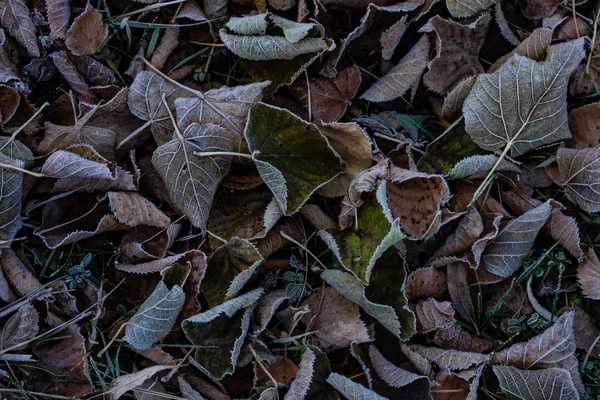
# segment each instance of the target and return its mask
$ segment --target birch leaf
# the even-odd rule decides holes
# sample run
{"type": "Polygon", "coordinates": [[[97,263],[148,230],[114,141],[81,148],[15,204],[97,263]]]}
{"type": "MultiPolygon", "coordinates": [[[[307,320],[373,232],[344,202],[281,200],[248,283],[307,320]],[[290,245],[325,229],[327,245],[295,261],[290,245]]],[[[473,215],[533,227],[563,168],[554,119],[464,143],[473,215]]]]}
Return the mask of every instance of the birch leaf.
{"type": "Polygon", "coordinates": [[[209,152],[213,151],[230,152],[234,150],[235,140],[231,133],[225,129],[212,124],[202,125],[194,122],[184,132],[155,150],[151,161],[167,187],[170,196],[174,204],[181,209],[195,227],[205,229],[214,195],[219,183],[229,170],[231,161],[229,157],[223,156],[196,156],[193,152],[209,152]]]}
{"type": "Polygon", "coordinates": [[[331,373],[327,379],[327,382],[342,394],[347,400],[387,400],[387,398],[379,395],[375,392],[359,384],[344,376],[337,373],[331,373]]]}
{"type": "Polygon", "coordinates": [[[185,300],[185,295],[182,288],[185,281],[189,273],[189,266],[185,266],[180,264],[175,264],[167,270],[163,272],[163,280],[159,282],[157,286],[152,293],[140,307],[136,313],[128,322],[125,331],[124,340],[137,349],[143,350],[149,348],[155,343],[162,339],[171,331],[184,304],[185,300]]]}
{"type": "Polygon", "coordinates": [[[103,23],[102,18],[102,14],[88,3],[83,13],[76,18],[66,34],[66,44],[68,49],[75,55],[93,55],[108,35],[108,25],[103,23]]]}
{"type": "Polygon", "coordinates": [[[540,399],[549,400],[577,400],[580,398],[567,370],[556,368],[552,368],[541,370],[523,370],[509,366],[494,366],[493,370],[499,381],[501,389],[508,394],[524,400],[536,400],[540,399]]]}
{"type": "Polygon", "coordinates": [[[322,230],[318,233],[322,240],[326,243],[342,266],[367,285],[376,262],[386,250],[404,237],[397,223],[389,221],[386,215],[387,204],[383,206],[376,197],[375,193],[371,193],[364,203],[358,210],[357,229],[349,229],[342,231],[331,229],[322,230]]]}
{"type": "Polygon", "coordinates": [[[600,211],[600,147],[579,150],[562,148],[557,152],[557,159],[559,174],[559,184],[564,187],[566,193],[569,199],[575,203],[583,210],[589,212],[595,212],[600,211]]]}
{"type": "Polygon", "coordinates": [[[37,40],[37,32],[34,24],[30,17],[30,12],[23,0],[0,0],[0,25],[6,29],[12,37],[14,37],[27,51],[30,56],[36,58],[40,56],[40,52],[37,40]]]}
{"type": "Polygon", "coordinates": [[[246,129],[244,134],[258,170],[262,177],[273,193],[281,210],[286,215],[290,215],[298,211],[315,190],[327,183],[344,171],[341,160],[315,125],[308,123],[286,110],[261,103],[251,109],[246,129]],[[306,164],[307,159],[312,161],[306,164]]]}
{"type": "Polygon", "coordinates": [[[361,97],[368,101],[379,102],[390,101],[403,95],[410,89],[412,98],[415,94],[422,75],[429,60],[429,40],[425,34],[415,45],[400,61],[397,65],[368,89],[361,97]]]}
{"type": "Polygon", "coordinates": [[[48,17],[48,20],[52,38],[56,39],[65,37],[68,27],[69,20],[71,12],[69,0],[45,0],[48,17]]]}
{"type": "Polygon", "coordinates": [[[24,343],[35,337],[39,330],[39,317],[38,313],[30,303],[28,303],[18,309],[16,313],[8,320],[2,329],[0,336],[0,349],[6,349],[10,348],[14,351],[20,350],[26,347],[26,345],[17,346],[24,343]],[[19,347],[12,348],[14,345],[19,347]]]}
{"type": "Polygon", "coordinates": [[[314,373],[314,366],[316,358],[315,352],[309,347],[305,347],[299,366],[299,369],[294,380],[290,385],[290,387],[283,400],[304,400],[310,388],[314,373]]]}
{"type": "Polygon", "coordinates": [[[510,154],[514,157],[548,144],[571,137],[568,126],[566,100],[569,77],[584,56],[583,44],[584,38],[549,47],[545,62],[540,62],[515,54],[494,73],[479,75],[463,106],[467,131],[473,140],[483,149],[498,152],[506,148],[510,148],[510,154]]]}
{"type": "Polygon", "coordinates": [[[538,207],[531,210],[517,218],[509,222],[504,228],[487,246],[482,256],[482,266],[489,272],[503,278],[508,277],[518,270],[527,255],[531,249],[540,229],[544,226],[552,210],[551,201],[547,201],[538,207]]]}
{"type": "Polygon", "coordinates": [[[254,290],[187,319],[182,322],[182,328],[189,341],[198,347],[195,354],[196,361],[209,373],[212,378],[220,380],[224,376],[230,374],[234,371],[250,322],[253,309],[263,292],[261,288],[254,290]]]}
{"type": "Polygon", "coordinates": [[[128,105],[132,114],[141,119],[151,123],[151,128],[155,138],[160,145],[172,139],[173,129],[172,123],[169,118],[169,113],[162,100],[162,96],[164,96],[168,107],[173,110],[175,99],[188,95],[189,93],[183,89],[164,79],[155,73],[150,71],[142,71],[136,75],[128,93],[128,105]]]}
{"type": "Polygon", "coordinates": [[[264,260],[254,245],[247,240],[234,237],[225,244],[214,251],[208,261],[207,271],[201,285],[201,291],[206,299],[210,307],[214,307],[219,304],[236,296],[255,271],[259,264],[264,260]]]}

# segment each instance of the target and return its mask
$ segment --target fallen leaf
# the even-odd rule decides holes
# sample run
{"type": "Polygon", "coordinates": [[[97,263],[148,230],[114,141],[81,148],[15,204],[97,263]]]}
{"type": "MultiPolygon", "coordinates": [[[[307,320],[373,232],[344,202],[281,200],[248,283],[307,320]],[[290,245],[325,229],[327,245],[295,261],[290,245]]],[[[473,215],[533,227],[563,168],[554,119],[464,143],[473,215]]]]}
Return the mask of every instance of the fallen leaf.
{"type": "Polygon", "coordinates": [[[528,1],[520,0],[518,2],[521,11],[526,18],[533,20],[540,20],[544,18],[548,17],[554,14],[561,2],[557,0],[532,0],[528,1]]]}
{"type": "Polygon", "coordinates": [[[494,347],[494,342],[486,339],[481,338],[475,335],[470,333],[461,327],[458,323],[454,322],[443,328],[436,331],[434,338],[434,342],[441,347],[454,349],[462,351],[483,352],[490,350],[494,347]]]}
{"type": "Polygon", "coordinates": [[[298,211],[315,190],[327,183],[344,171],[341,160],[315,125],[305,122],[298,117],[286,110],[261,103],[253,107],[249,113],[248,121],[244,135],[256,166],[263,179],[273,193],[282,212],[286,215],[290,215],[298,211]],[[309,156],[312,162],[308,164],[302,162],[309,156]]]}
{"type": "Polygon", "coordinates": [[[263,293],[262,289],[256,289],[247,293],[187,319],[182,322],[182,329],[190,342],[198,347],[195,353],[195,360],[215,379],[219,379],[233,372],[245,337],[247,333],[253,308],[263,293]]]}
{"type": "Polygon", "coordinates": [[[571,76],[569,91],[572,96],[580,97],[593,95],[600,90],[600,58],[591,58],[589,69],[586,65],[580,65],[571,76]]]}
{"type": "Polygon", "coordinates": [[[111,400],[119,399],[122,396],[127,392],[140,386],[148,379],[152,378],[156,374],[161,371],[171,368],[170,366],[155,365],[130,374],[122,375],[113,380],[110,387],[107,392],[111,400]]]}
{"type": "Polygon", "coordinates": [[[527,255],[533,246],[533,243],[539,231],[543,227],[550,215],[552,208],[550,201],[546,201],[545,203],[531,210],[519,217],[510,221],[494,239],[486,246],[481,259],[481,265],[489,272],[503,278],[507,278],[518,270],[527,255]]]}
{"type": "Polygon", "coordinates": [[[402,58],[398,64],[382,77],[366,91],[361,97],[367,101],[380,102],[389,101],[399,97],[406,93],[410,88],[411,92],[411,99],[414,98],[418,84],[429,59],[429,40],[425,34],[406,55],[402,58]]]}
{"type": "Polygon", "coordinates": [[[581,149],[598,147],[600,144],[600,103],[592,103],[579,108],[574,109],[569,112],[568,119],[569,127],[573,137],[568,141],[570,147],[576,149],[581,149]]]}
{"type": "Polygon", "coordinates": [[[43,285],[40,282],[30,270],[16,254],[11,248],[4,248],[1,253],[1,262],[2,268],[7,279],[12,285],[17,293],[21,296],[26,296],[43,285]]]}
{"type": "Polygon", "coordinates": [[[452,122],[462,117],[462,110],[464,102],[475,82],[476,76],[470,76],[455,85],[445,98],[442,109],[442,116],[445,121],[452,122]]]}
{"type": "Polygon", "coordinates": [[[170,141],[157,148],[152,157],[152,163],[163,180],[174,204],[183,211],[193,225],[204,230],[206,226],[212,201],[218,184],[228,172],[231,162],[230,157],[221,155],[209,156],[198,156],[193,153],[200,152],[230,152],[234,149],[235,141],[230,132],[223,128],[212,124],[205,125],[193,123],[183,133],[179,133],[170,141]]]}
{"type": "Polygon", "coordinates": [[[151,202],[136,192],[108,192],[108,198],[111,209],[115,217],[118,221],[131,227],[135,227],[141,225],[153,226],[166,228],[170,223],[170,218],[151,202]]]}
{"type": "MultiPolygon", "coordinates": [[[[267,366],[266,369],[274,380],[279,384],[288,386],[297,375],[299,368],[293,361],[288,358],[285,358],[281,356],[277,356],[275,361],[267,366]]],[[[270,377],[260,368],[256,368],[256,374],[257,386],[265,386],[267,383],[272,382],[270,377]]]]}
{"type": "MultiPolygon", "coordinates": [[[[3,177],[0,187],[0,206],[4,211],[0,217],[0,248],[4,248],[9,247],[22,225],[21,220],[21,201],[23,177],[23,172],[18,171],[1,166],[0,171],[3,177]]],[[[10,166],[21,168],[25,168],[25,162],[21,160],[11,158],[0,152],[0,163],[10,166]]]]}
{"type": "Polygon", "coordinates": [[[382,49],[382,58],[388,61],[392,59],[393,55],[409,24],[407,15],[400,18],[397,22],[392,25],[381,34],[380,42],[382,49]]]}
{"type": "Polygon", "coordinates": [[[160,40],[157,45],[152,54],[150,61],[150,63],[160,70],[164,67],[166,61],[169,56],[175,49],[179,43],[178,39],[180,31],[180,28],[176,26],[164,29],[163,33],[160,40]]]}
{"type": "Polygon", "coordinates": [[[581,398],[572,382],[568,371],[560,368],[552,368],[541,370],[522,370],[515,367],[507,366],[494,366],[493,370],[498,378],[500,384],[500,388],[506,393],[525,400],[547,399],[548,400],[575,400],[581,398]]]}
{"type": "Polygon", "coordinates": [[[483,72],[483,68],[479,62],[478,55],[485,40],[491,19],[490,14],[484,14],[471,24],[465,25],[436,16],[429,20],[427,24],[420,29],[421,32],[435,32],[437,37],[436,56],[428,65],[430,70],[423,76],[423,81],[430,90],[442,94],[446,94],[456,85],[468,77],[483,72]]]}
{"type": "Polygon", "coordinates": [[[284,400],[305,400],[311,386],[315,372],[315,362],[317,358],[316,352],[312,350],[310,346],[305,346],[302,355],[298,371],[294,380],[290,385],[288,392],[284,395],[284,400]]]}
{"type": "Polygon", "coordinates": [[[490,0],[446,0],[446,5],[453,17],[458,18],[471,17],[469,16],[477,15],[480,11],[485,10],[491,7],[495,3],[490,0]]]}
{"type": "Polygon", "coordinates": [[[108,159],[115,159],[115,146],[117,138],[115,133],[108,129],[82,125],[78,123],[74,126],[69,126],[55,125],[49,122],[45,122],[45,135],[38,148],[39,151],[48,154],[56,150],[65,148],[72,145],[87,145],[93,148],[102,156],[108,159]]]}
{"type": "Polygon", "coordinates": [[[447,369],[455,371],[466,370],[472,366],[482,364],[487,358],[487,356],[483,354],[471,352],[466,352],[455,350],[446,350],[434,347],[430,347],[419,345],[409,345],[408,349],[435,364],[442,369],[447,369]]]}
{"type": "Polygon", "coordinates": [[[53,153],[47,158],[42,167],[42,172],[45,176],[53,178],[82,178],[90,180],[98,179],[103,180],[114,180],[116,176],[114,172],[114,166],[91,147],[87,145],[73,145],[64,150],[58,150],[53,153]]]}
{"type": "Polygon", "coordinates": [[[355,382],[344,376],[337,373],[331,373],[327,379],[327,382],[343,395],[347,400],[386,400],[386,398],[377,394],[377,393],[355,382]]]}
{"type": "Polygon", "coordinates": [[[68,49],[75,55],[93,55],[108,35],[108,25],[103,23],[101,13],[88,3],[84,12],[77,17],[65,35],[65,41],[68,49]]]}
{"type": "Polygon", "coordinates": [[[465,116],[466,130],[475,142],[484,149],[492,151],[510,151],[512,157],[518,156],[544,145],[570,138],[567,122],[566,100],[568,79],[583,57],[583,39],[550,46],[545,61],[541,63],[525,57],[515,54],[493,74],[483,74],[479,76],[464,103],[463,110],[465,116]],[[524,95],[522,84],[530,85],[531,89],[524,95]],[[521,97],[519,102],[513,101],[517,94],[521,97]],[[510,114],[519,118],[507,118],[510,114]],[[502,91],[498,85],[502,80],[502,91]]]}
{"type": "Polygon", "coordinates": [[[483,176],[495,166],[495,171],[507,171],[519,173],[521,171],[519,167],[513,163],[505,159],[500,160],[499,164],[497,164],[499,157],[495,155],[489,154],[487,155],[475,155],[464,159],[460,161],[449,171],[447,175],[449,179],[465,179],[471,177],[483,176]]]}
{"type": "Polygon", "coordinates": [[[50,55],[54,64],[62,76],[66,80],[73,90],[81,99],[87,103],[96,104],[98,100],[97,96],[92,90],[78,71],[74,63],[69,58],[65,51],[58,51],[51,54],[50,55]]]}
{"type": "Polygon", "coordinates": [[[600,299],[600,262],[593,248],[590,248],[585,255],[583,259],[579,264],[578,269],[578,278],[579,284],[583,291],[586,297],[594,299],[600,299]]]}
{"type": "Polygon", "coordinates": [[[54,39],[65,38],[68,27],[69,20],[71,12],[69,0],[45,0],[48,17],[48,20],[52,38],[54,39]]]}
{"type": "Polygon", "coordinates": [[[410,302],[416,302],[419,300],[441,296],[447,290],[446,278],[446,274],[439,270],[431,267],[427,268],[418,269],[410,274],[407,279],[405,290],[406,296],[410,302]]]}
{"type": "Polygon", "coordinates": [[[30,12],[25,2],[21,0],[0,0],[0,25],[8,31],[10,35],[16,39],[27,51],[30,56],[36,58],[40,56],[40,52],[38,44],[36,27],[30,17],[30,12]]]}
{"type": "Polygon", "coordinates": [[[320,291],[316,291],[303,301],[302,306],[308,306],[311,312],[303,315],[301,320],[308,326],[312,326],[311,330],[318,331],[315,335],[315,345],[318,345],[322,350],[327,352],[336,349],[349,347],[353,343],[361,343],[368,342],[372,340],[365,323],[361,320],[358,305],[353,303],[332,287],[327,287],[323,295],[320,291]],[[321,297],[324,298],[321,305],[321,297]]]}
{"type": "Polygon", "coordinates": [[[447,264],[447,282],[449,295],[456,310],[465,320],[474,323],[476,321],[473,303],[469,291],[468,276],[469,268],[468,264],[461,262],[447,264]]]}
{"type": "Polygon", "coordinates": [[[600,162],[600,147],[579,150],[562,148],[558,150],[557,156],[558,170],[559,175],[557,183],[563,187],[568,198],[575,203],[583,210],[589,212],[595,212],[600,211],[600,202],[598,186],[600,182],[596,177],[599,172],[600,162]]]}
{"type": "Polygon", "coordinates": [[[416,306],[417,326],[421,333],[426,333],[440,329],[446,329],[456,321],[454,317],[454,310],[451,303],[446,301],[442,302],[439,302],[432,298],[425,301],[420,301],[416,306]]]}
{"type": "Polygon", "coordinates": [[[428,382],[427,377],[419,375],[413,373],[397,367],[389,361],[379,352],[375,346],[371,345],[369,347],[369,355],[375,371],[379,377],[392,387],[397,388],[406,386],[418,380],[424,380],[428,382]]]}
{"type": "Polygon", "coordinates": [[[29,302],[19,308],[15,314],[10,317],[2,329],[0,336],[0,349],[5,350],[9,348],[11,352],[24,349],[30,340],[32,340],[37,334],[39,330],[39,314],[29,302]]]}

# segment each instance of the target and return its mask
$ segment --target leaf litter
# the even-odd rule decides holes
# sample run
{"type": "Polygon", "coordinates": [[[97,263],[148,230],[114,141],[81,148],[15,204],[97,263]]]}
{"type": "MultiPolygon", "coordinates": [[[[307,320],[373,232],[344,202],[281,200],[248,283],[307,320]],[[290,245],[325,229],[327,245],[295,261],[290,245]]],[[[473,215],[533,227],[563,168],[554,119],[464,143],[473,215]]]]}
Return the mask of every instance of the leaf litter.
{"type": "Polygon", "coordinates": [[[600,161],[598,5],[582,2],[571,5],[545,0],[494,3],[486,0],[409,1],[367,0],[156,1],[0,0],[0,361],[0,392],[7,398],[55,398],[360,399],[592,399],[600,396],[599,320],[600,278],[600,161]]]}

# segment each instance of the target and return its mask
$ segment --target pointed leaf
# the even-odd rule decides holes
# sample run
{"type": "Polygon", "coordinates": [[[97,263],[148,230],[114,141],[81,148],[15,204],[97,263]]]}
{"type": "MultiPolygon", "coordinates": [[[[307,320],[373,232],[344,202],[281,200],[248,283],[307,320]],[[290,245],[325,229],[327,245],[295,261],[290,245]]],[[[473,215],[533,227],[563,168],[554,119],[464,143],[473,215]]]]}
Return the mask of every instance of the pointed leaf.
{"type": "MultiPolygon", "coordinates": [[[[0,248],[5,248],[10,246],[18,231],[21,227],[21,201],[23,178],[23,173],[15,170],[2,167],[0,171],[2,174],[2,181],[0,185],[0,207],[3,211],[0,217],[0,248]]],[[[25,168],[25,162],[11,158],[0,152],[0,162],[4,164],[20,168],[25,168]]]]}
{"type": "Polygon", "coordinates": [[[317,189],[334,178],[344,170],[341,160],[330,146],[326,139],[319,131],[315,125],[308,123],[286,110],[261,103],[252,108],[249,114],[248,123],[244,134],[256,165],[259,172],[275,196],[280,207],[286,216],[296,212],[317,189]],[[311,163],[306,163],[305,159],[310,159],[311,163]]]}
{"type": "Polygon", "coordinates": [[[564,187],[567,196],[583,210],[589,212],[595,212],[600,211],[600,181],[598,178],[600,175],[600,147],[579,150],[562,148],[557,152],[557,159],[559,174],[559,184],[564,187]]]}
{"type": "Polygon", "coordinates": [[[312,382],[314,373],[314,366],[316,358],[315,352],[309,347],[305,347],[299,366],[299,369],[294,380],[290,385],[290,387],[283,400],[304,400],[306,397],[312,382]]]}
{"type": "Polygon", "coordinates": [[[171,368],[171,366],[155,365],[133,373],[122,375],[113,380],[109,389],[106,393],[109,395],[110,400],[114,400],[118,399],[128,391],[136,388],[143,384],[148,379],[152,378],[158,372],[171,368]]]}
{"type": "Polygon", "coordinates": [[[30,303],[28,303],[18,309],[16,313],[8,320],[2,329],[0,336],[0,349],[5,349],[12,348],[10,352],[20,350],[26,347],[25,341],[26,342],[35,337],[39,330],[39,317],[38,313],[30,303]],[[22,346],[17,346],[23,344],[22,346]]]}
{"type": "Polygon", "coordinates": [[[53,39],[64,38],[67,32],[69,20],[71,12],[69,0],[45,0],[51,36],[53,39]]]}
{"type": "Polygon", "coordinates": [[[228,172],[231,162],[230,156],[196,156],[193,152],[230,152],[234,150],[235,139],[230,132],[223,128],[211,124],[203,125],[195,123],[189,126],[183,134],[157,148],[152,157],[152,163],[163,180],[174,204],[181,209],[193,225],[203,230],[206,226],[210,209],[218,184],[228,172]]]}
{"type": "Polygon", "coordinates": [[[375,392],[359,384],[354,382],[348,378],[337,373],[331,373],[327,379],[327,382],[342,394],[347,400],[387,400],[387,398],[379,395],[375,392]]]}
{"type": "Polygon", "coordinates": [[[467,132],[476,143],[484,149],[497,152],[509,147],[511,156],[515,157],[544,145],[570,138],[567,120],[566,97],[569,77],[583,57],[583,38],[549,47],[545,62],[540,62],[515,54],[494,73],[479,75],[463,106],[467,132]]]}
{"type": "Polygon", "coordinates": [[[390,386],[396,388],[403,387],[421,379],[428,381],[427,377],[416,374],[397,367],[389,361],[379,352],[375,346],[371,345],[369,347],[369,356],[374,369],[378,376],[390,386]]]}
{"type": "Polygon", "coordinates": [[[578,270],[578,277],[579,283],[586,297],[593,299],[600,300],[600,262],[593,248],[590,248],[579,265],[578,270]]]}
{"type": "Polygon", "coordinates": [[[58,178],[71,178],[102,179],[115,180],[115,174],[111,165],[91,147],[87,145],[70,146],[66,151],[62,150],[56,151],[49,156],[42,167],[42,171],[47,177],[58,178]]]}
{"type": "Polygon", "coordinates": [[[493,370],[500,383],[500,387],[505,393],[515,396],[520,399],[527,400],[536,400],[540,399],[549,400],[577,400],[580,398],[575,387],[571,381],[571,377],[568,371],[560,368],[552,368],[541,370],[523,370],[509,366],[494,366],[493,370]]]}
{"type": "Polygon", "coordinates": [[[9,33],[13,37],[25,48],[30,56],[36,58],[40,56],[40,52],[38,44],[36,27],[30,17],[30,12],[23,0],[0,0],[0,23],[9,33]]]}
{"type": "MultiPolygon", "coordinates": [[[[486,155],[475,155],[464,159],[457,163],[447,175],[449,179],[464,179],[474,175],[480,175],[485,173],[492,169],[496,163],[499,157],[495,155],[490,154],[486,155]]],[[[513,163],[505,159],[504,158],[496,168],[497,171],[505,171],[520,172],[520,168],[513,163]]]]}
{"type": "Polygon", "coordinates": [[[108,25],[103,23],[102,18],[102,14],[88,3],[83,13],[76,18],[66,34],[66,44],[68,49],[75,55],[93,55],[108,35],[108,25]]]}
{"type": "Polygon", "coordinates": [[[469,17],[478,14],[480,11],[485,10],[492,6],[495,2],[492,0],[446,0],[446,5],[453,17],[458,18],[469,17]]]}

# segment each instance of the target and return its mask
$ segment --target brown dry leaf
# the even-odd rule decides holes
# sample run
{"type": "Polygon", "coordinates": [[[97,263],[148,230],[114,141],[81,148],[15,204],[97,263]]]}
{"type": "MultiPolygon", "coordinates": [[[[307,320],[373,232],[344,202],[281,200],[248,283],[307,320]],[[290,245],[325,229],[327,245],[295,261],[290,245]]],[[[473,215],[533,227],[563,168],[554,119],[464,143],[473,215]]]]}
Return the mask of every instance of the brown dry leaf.
{"type": "MultiPolygon", "coordinates": [[[[585,315],[586,313],[583,309],[577,306],[574,306],[574,319],[573,326],[577,349],[583,350],[587,352],[594,343],[600,332],[599,328],[585,315]]],[[[594,348],[591,354],[597,358],[600,354],[600,349],[594,347],[594,348]]]]}
{"type": "Polygon", "coordinates": [[[15,314],[6,322],[0,334],[0,349],[5,350],[11,348],[10,352],[24,349],[26,346],[28,341],[37,335],[39,328],[39,314],[29,302],[19,308],[15,314]]]}
{"type": "Polygon", "coordinates": [[[526,38],[520,43],[517,46],[513,51],[501,57],[488,69],[487,73],[492,73],[498,69],[501,65],[513,55],[516,54],[530,58],[537,61],[543,61],[546,54],[546,48],[552,43],[553,29],[545,27],[536,29],[526,38]]]}
{"type": "Polygon", "coordinates": [[[570,148],[580,149],[596,147],[600,145],[600,103],[592,103],[579,108],[574,109],[569,112],[568,120],[572,138],[568,142],[570,148]]]}
{"type": "Polygon", "coordinates": [[[419,345],[409,345],[407,349],[435,364],[441,369],[458,370],[464,370],[474,366],[482,364],[486,360],[487,355],[473,352],[466,352],[455,350],[446,350],[434,347],[430,347],[419,345]]]}
{"type": "Polygon", "coordinates": [[[447,184],[442,176],[426,174],[418,172],[400,169],[394,169],[391,175],[391,179],[386,182],[386,193],[389,207],[394,218],[398,218],[402,230],[414,238],[429,238],[437,232],[442,222],[441,204],[449,197],[450,191],[447,184]]]}
{"type": "Polygon", "coordinates": [[[445,292],[447,287],[446,282],[446,273],[431,267],[419,269],[410,274],[407,280],[405,290],[407,298],[410,302],[417,302],[418,300],[441,296],[445,292]]]}
{"type": "Polygon", "coordinates": [[[0,85],[0,125],[3,125],[9,121],[15,114],[18,108],[20,102],[20,98],[19,94],[16,90],[9,86],[4,85],[0,85]]]}
{"type": "Polygon", "coordinates": [[[144,225],[159,227],[167,227],[170,223],[170,218],[161,211],[158,207],[138,193],[134,192],[110,192],[107,194],[111,210],[118,221],[128,226],[133,227],[144,225]]]}
{"type": "Polygon", "coordinates": [[[438,330],[437,331],[434,337],[434,342],[438,345],[444,348],[450,348],[462,351],[480,352],[484,352],[491,349],[494,345],[492,341],[480,338],[468,332],[455,322],[445,327],[438,330]]]}
{"type": "MultiPolygon", "coordinates": [[[[294,380],[300,368],[292,361],[288,358],[285,358],[281,356],[277,356],[276,361],[268,365],[266,369],[275,380],[280,384],[288,386],[294,380]]],[[[270,377],[262,369],[257,367],[256,370],[257,386],[264,386],[270,382],[272,382],[270,377]]]]}
{"type": "Polygon", "coordinates": [[[446,301],[439,302],[432,298],[425,301],[421,301],[416,305],[417,325],[418,328],[421,333],[427,333],[435,330],[447,328],[455,323],[454,310],[451,303],[446,301]]]}
{"type": "Polygon", "coordinates": [[[108,86],[116,83],[117,81],[114,71],[100,62],[89,56],[78,56],[73,58],[77,69],[89,84],[96,86],[108,86]]]}
{"type": "Polygon", "coordinates": [[[310,89],[307,88],[306,82],[301,80],[297,82],[290,88],[291,92],[299,102],[303,104],[305,108],[311,107],[312,117],[315,120],[320,120],[324,122],[336,122],[344,115],[351,100],[355,97],[362,80],[359,68],[355,66],[351,66],[339,72],[335,78],[331,79],[323,77],[311,78],[309,82],[310,89]],[[307,97],[310,93],[310,99],[307,97]]]}
{"type": "Polygon", "coordinates": [[[25,296],[41,286],[40,282],[21,260],[11,248],[2,249],[1,260],[2,268],[8,281],[10,282],[20,296],[25,296]]]}
{"type": "Polygon", "coordinates": [[[112,130],[91,126],[82,125],[82,119],[74,126],[69,126],[55,125],[47,121],[45,123],[45,134],[43,140],[39,143],[38,151],[47,154],[59,149],[63,149],[69,146],[81,144],[93,147],[100,155],[109,159],[114,159],[115,155],[116,134],[112,130]]]}
{"type": "Polygon", "coordinates": [[[35,374],[34,387],[37,391],[49,394],[53,394],[71,397],[80,397],[92,390],[93,386],[89,374],[89,368],[84,339],[80,332],[80,328],[76,324],[72,324],[60,331],[53,340],[40,341],[33,346],[32,350],[38,360],[35,374]]]}
{"type": "Polygon", "coordinates": [[[518,3],[520,7],[522,14],[527,18],[533,20],[540,20],[544,18],[548,17],[554,14],[560,4],[564,4],[564,0],[519,0],[518,3]]]}
{"type": "Polygon", "coordinates": [[[110,387],[106,393],[109,397],[109,399],[114,400],[118,399],[128,391],[136,388],[143,384],[146,380],[151,378],[159,372],[172,367],[167,366],[157,365],[132,373],[123,375],[113,380],[110,387]]]}
{"type": "Polygon", "coordinates": [[[557,183],[563,187],[568,198],[579,206],[583,211],[592,212],[600,211],[600,180],[598,177],[600,173],[600,147],[577,150],[562,148],[558,150],[557,157],[558,169],[559,175],[557,183]]]}
{"type": "Polygon", "coordinates": [[[268,2],[269,6],[277,10],[284,11],[288,10],[294,6],[296,4],[297,0],[268,0],[268,2]]]}
{"type": "Polygon", "coordinates": [[[416,374],[397,367],[389,361],[379,352],[375,346],[371,345],[369,347],[369,357],[374,369],[378,376],[390,386],[396,388],[403,387],[412,383],[417,380],[424,379],[428,381],[427,377],[416,374]]]}
{"type": "Polygon", "coordinates": [[[521,41],[513,32],[508,22],[505,17],[503,12],[501,3],[497,1],[495,8],[494,17],[502,35],[508,42],[514,46],[518,46],[521,42],[521,41]]]}
{"type": "Polygon", "coordinates": [[[23,0],[0,0],[0,25],[8,31],[10,35],[16,39],[27,51],[30,56],[36,58],[40,56],[40,52],[38,44],[36,27],[30,17],[30,11],[23,0]]]}
{"type": "Polygon", "coordinates": [[[53,53],[50,55],[56,67],[65,80],[67,81],[73,90],[84,102],[94,104],[98,102],[98,98],[91,89],[80,74],[74,64],[69,58],[65,51],[59,51],[53,53]]]}
{"type": "Polygon", "coordinates": [[[451,90],[445,98],[442,109],[442,116],[445,121],[449,122],[453,122],[462,116],[462,108],[465,100],[475,82],[475,76],[470,76],[459,83],[451,90]]]}
{"type": "Polygon", "coordinates": [[[419,30],[423,32],[435,32],[437,37],[436,56],[428,65],[430,70],[423,76],[423,81],[430,90],[442,94],[446,94],[457,84],[469,76],[476,75],[485,71],[479,61],[478,54],[484,42],[492,17],[488,14],[484,14],[471,24],[465,25],[436,16],[429,20],[427,24],[419,30]]]}
{"type": "Polygon", "coordinates": [[[473,303],[469,291],[468,277],[469,269],[468,263],[460,262],[455,262],[447,265],[447,277],[448,291],[453,304],[457,312],[467,321],[475,324],[475,313],[473,303]]]}
{"type": "Polygon", "coordinates": [[[68,49],[75,55],[93,55],[108,35],[108,25],[102,22],[102,13],[95,9],[88,3],[83,13],[76,18],[70,28],[66,33],[66,44],[68,49]]]}
{"type": "Polygon", "coordinates": [[[156,227],[141,226],[134,229],[127,233],[121,241],[119,248],[125,256],[136,261],[144,261],[162,258],[166,256],[167,250],[171,247],[180,231],[182,226],[178,224],[172,224],[166,230],[156,227]]]}
{"type": "Polygon", "coordinates": [[[308,306],[311,312],[302,316],[302,321],[306,324],[311,326],[313,331],[318,331],[314,336],[316,344],[324,350],[328,351],[333,349],[349,347],[352,342],[361,343],[372,341],[365,324],[360,318],[358,305],[353,303],[333,288],[329,287],[325,289],[324,299],[320,307],[322,293],[320,291],[316,291],[303,301],[302,306],[308,306]],[[318,314],[316,310],[321,310],[318,314]]]}
{"type": "MultiPolygon", "coordinates": [[[[551,213],[549,218],[542,230],[562,245],[561,246],[579,260],[583,257],[583,251],[581,247],[579,228],[575,218],[565,215],[560,209],[554,208],[551,213]]],[[[529,198],[524,198],[516,192],[506,192],[502,194],[502,198],[509,206],[512,209],[520,215],[540,205],[540,201],[529,198]]]]}
{"type": "Polygon", "coordinates": [[[403,36],[409,24],[408,19],[408,14],[400,18],[397,22],[392,25],[381,34],[380,42],[382,49],[382,58],[389,61],[393,56],[394,52],[403,36]]]}
{"type": "Polygon", "coordinates": [[[590,248],[585,255],[583,259],[579,264],[578,269],[578,276],[579,284],[581,287],[585,296],[592,299],[600,300],[600,262],[593,248],[590,248]]]}
{"type": "Polygon", "coordinates": [[[596,57],[591,59],[589,69],[584,65],[579,66],[572,75],[571,77],[569,89],[571,95],[579,97],[595,95],[600,89],[600,58],[596,57]]]}
{"type": "Polygon", "coordinates": [[[444,244],[436,252],[433,256],[430,264],[439,267],[452,262],[458,259],[464,254],[470,252],[474,245],[484,232],[484,225],[482,217],[474,207],[471,207],[466,214],[460,221],[455,231],[449,235],[444,244]]]}
{"type": "Polygon", "coordinates": [[[176,27],[172,27],[164,29],[162,36],[152,55],[152,58],[150,59],[150,63],[160,70],[163,68],[168,57],[175,49],[179,43],[178,39],[180,31],[180,27],[174,26],[176,27]]]}
{"type": "Polygon", "coordinates": [[[403,95],[409,90],[411,90],[411,99],[414,98],[424,70],[429,60],[429,52],[430,46],[428,37],[424,35],[405,56],[401,59],[397,65],[393,68],[384,76],[380,78],[368,89],[363,94],[360,98],[374,102],[383,102],[395,99],[403,95]]]}
{"type": "Polygon", "coordinates": [[[45,0],[48,17],[48,20],[52,38],[55,39],[64,38],[67,32],[69,20],[71,12],[69,0],[45,0]]]}
{"type": "Polygon", "coordinates": [[[276,312],[280,305],[288,299],[285,289],[280,289],[268,293],[261,298],[256,308],[256,326],[253,333],[257,336],[264,331],[276,312]]]}
{"type": "Polygon", "coordinates": [[[372,161],[371,138],[362,130],[358,124],[352,122],[350,123],[316,123],[319,130],[327,139],[330,145],[341,158],[346,165],[346,171],[336,177],[317,190],[321,196],[331,197],[340,197],[346,194],[352,181],[357,175],[371,166],[372,161]]]}

